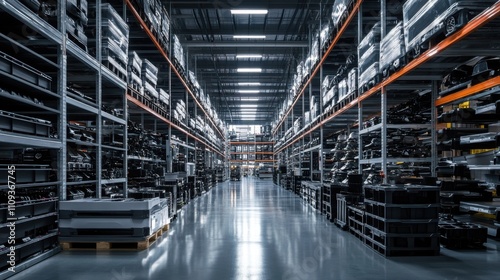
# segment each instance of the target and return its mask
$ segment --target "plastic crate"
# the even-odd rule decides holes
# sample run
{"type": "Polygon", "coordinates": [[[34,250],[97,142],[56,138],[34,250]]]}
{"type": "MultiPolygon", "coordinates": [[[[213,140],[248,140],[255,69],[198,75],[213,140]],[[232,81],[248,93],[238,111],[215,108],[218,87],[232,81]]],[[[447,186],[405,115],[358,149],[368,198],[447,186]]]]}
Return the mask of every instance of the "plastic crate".
{"type": "Polygon", "coordinates": [[[377,202],[392,204],[435,204],[440,202],[439,194],[439,188],[434,186],[404,185],[400,186],[396,185],[365,185],[364,190],[365,198],[377,202]]]}

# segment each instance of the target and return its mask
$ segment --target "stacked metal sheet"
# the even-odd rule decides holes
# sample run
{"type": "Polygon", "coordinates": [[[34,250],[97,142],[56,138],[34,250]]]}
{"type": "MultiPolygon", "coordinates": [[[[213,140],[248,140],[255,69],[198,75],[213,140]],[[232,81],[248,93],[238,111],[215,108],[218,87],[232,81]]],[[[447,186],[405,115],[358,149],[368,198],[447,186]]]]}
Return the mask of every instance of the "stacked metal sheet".
{"type": "Polygon", "coordinates": [[[144,93],[154,101],[158,100],[159,96],[158,92],[156,89],[156,87],[158,79],[158,68],[148,60],[143,58],[141,76],[142,80],[142,84],[144,88],[144,93]]]}
{"type": "Polygon", "coordinates": [[[128,53],[129,37],[129,27],[116,11],[109,3],[101,4],[102,20],[101,19],[102,36],[102,60],[106,61],[125,77],[127,76],[128,53]]]}
{"type": "Polygon", "coordinates": [[[143,83],[141,77],[142,69],[142,65],[143,61],[135,51],[132,51],[129,55],[127,70],[128,84],[133,86],[135,88],[141,93],[143,93],[143,83]]]}
{"type": "Polygon", "coordinates": [[[186,118],[186,109],[185,102],[182,100],[178,100],[176,103],[176,105],[173,114],[174,119],[178,120],[180,122],[184,122],[186,118]]]}
{"type": "Polygon", "coordinates": [[[173,36],[174,50],[174,57],[177,61],[182,71],[183,70],[185,69],[185,65],[184,50],[177,36],[175,35],[173,36]]]}
{"type": "Polygon", "coordinates": [[[170,30],[170,19],[164,7],[161,7],[161,20],[160,31],[159,40],[164,50],[168,51],[169,50],[170,30]]]}
{"type": "Polygon", "coordinates": [[[160,105],[164,107],[164,109],[168,109],[170,102],[170,95],[165,90],[160,88],[158,91],[159,93],[159,101],[160,105]]]}
{"type": "Polygon", "coordinates": [[[379,76],[380,42],[381,25],[379,21],[365,37],[360,43],[358,47],[359,66],[359,82],[360,92],[363,92],[371,86],[378,82],[379,76]]]}
{"type": "Polygon", "coordinates": [[[65,201],[60,202],[59,213],[60,241],[139,241],[151,235],[170,222],[169,210],[167,200],[156,197],[148,199],[84,199],[65,201]]]}
{"type": "Polygon", "coordinates": [[[381,40],[380,45],[380,60],[379,65],[380,71],[384,77],[388,76],[393,72],[397,70],[401,67],[406,63],[406,55],[404,39],[403,34],[403,26],[401,21],[381,40]]]}
{"type": "Polygon", "coordinates": [[[84,27],[86,27],[88,23],[88,4],[86,0],[67,0],[66,8],[67,16],[66,25],[66,29],[67,33],[83,47],[86,49],[87,44],[88,40],[86,35],[84,31],[84,27]]]}

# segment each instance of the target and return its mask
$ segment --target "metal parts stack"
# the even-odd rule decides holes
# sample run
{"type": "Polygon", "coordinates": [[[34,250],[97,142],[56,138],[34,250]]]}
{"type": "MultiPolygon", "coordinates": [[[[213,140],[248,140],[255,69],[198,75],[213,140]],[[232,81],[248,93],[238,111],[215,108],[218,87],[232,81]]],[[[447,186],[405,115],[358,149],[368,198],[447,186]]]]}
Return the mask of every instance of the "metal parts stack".
{"type": "Polygon", "coordinates": [[[156,103],[159,97],[158,91],[157,91],[156,87],[158,79],[158,69],[153,63],[146,59],[143,59],[142,64],[141,79],[142,77],[142,84],[144,88],[144,93],[145,97],[149,98],[153,103],[156,103]]]}
{"type": "Polygon", "coordinates": [[[380,62],[379,66],[380,72],[384,78],[395,72],[406,64],[406,53],[404,41],[403,30],[403,26],[401,21],[390,31],[388,32],[386,36],[381,39],[380,46],[380,62]]]}
{"type": "Polygon", "coordinates": [[[378,83],[380,79],[379,74],[380,45],[380,39],[381,27],[380,22],[377,22],[368,34],[364,38],[360,43],[358,47],[359,67],[359,86],[360,92],[363,92],[372,86],[378,83]]]}
{"type": "Polygon", "coordinates": [[[127,24],[110,4],[106,3],[100,6],[102,17],[101,23],[102,37],[102,60],[110,69],[115,71],[122,79],[126,80],[127,74],[128,55],[129,35],[129,28],[127,24]]]}
{"type": "Polygon", "coordinates": [[[142,67],[143,61],[135,51],[133,51],[129,53],[129,55],[127,69],[128,84],[133,88],[139,92],[140,94],[144,94],[144,89],[142,79],[142,67]]]}
{"type": "Polygon", "coordinates": [[[154,198],[141,200],[137,199],[83,199],[68,201],[61,201],[59,205],[59,217],[60,241],[65,242],[97,242],[101,241],[116,242],[131,242],[143,240],[165,226],[170,223],[169,210],[166,199],[154,198]]]}
{"type": "Polygon", "coordinates": [[[66,30],[73,40],[86,50],[87,46],[88,39],[84,29],[88,23],[88,4],[87,0],[68,0],[66,4],[66,9],[68,17],[66,19],[66,30]]]}

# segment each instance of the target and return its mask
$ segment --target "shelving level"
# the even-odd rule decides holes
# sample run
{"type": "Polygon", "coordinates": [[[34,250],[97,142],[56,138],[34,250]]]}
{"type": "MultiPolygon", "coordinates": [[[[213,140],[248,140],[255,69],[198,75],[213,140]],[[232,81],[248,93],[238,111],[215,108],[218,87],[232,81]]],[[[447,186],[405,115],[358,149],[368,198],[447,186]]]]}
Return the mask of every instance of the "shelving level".
{"type": "MultiPolygon", "coordinates": [[[[225,164],[225,131],[223,123],[218,118],[214,108],[210,103],[210,97],[205,95],[197,80],[194,72],[190,70],[190,60],[170,26],[170,20],[167,9],[159,2],[137,1],[125,1],[127,17],[132,33],[141,35],[130,39],[128,74],[129,83],[127,97],[129,108],[129,121],[133,122],[143,131],[154,134],[161,135],[163,148],[152,152],[159,161],[155,161],[155,170],[162,173],[152,172],[151,176],[157,178],[136,185],[136,191],[145,191],[149,189],[164,189],[173,194],[172,200],[178,209],[195,197],[215,186],[217,180],[216,168],[225,164]]],[[[142,166],[143,161],[128,158],[142,166]]]]}
{"type": "Polygon", "coordinates": [[[263,135],[249,135],[247,138],[235,139],[229,142],[230,152],[230,164],[233,166],[239,166],[242,172],[241,176],[257,175],[260,178],[272,178],[274,167],[273,148],[274,142],[270,141],[263,141],[263,135]],[[240,167],[244,166],[244,168],[240,167]]]}
{"type": "MultiPolygon", "coordinates": [[[[0,34],[0,77],[0,170],[1,174],[0,185],[0,219],[1,253],[0,278],[4,279],[13,274],[9,269],[20,271],[24,265],[33,265],[59,252],[58,246],[57,203],[66,196],[60,191],[64,188],[65,172],[57,167],[65,164],[64,156],[60,152],[64,151],[65,135],[60,132],[65,130],[65,89],[63,88],[65,76],[65,62],[61,57],[62,33],[53,27],[19,2],[12,1],[0,3],[0,13],[9,23],[9,28],[2,27],[0,34]],[[23,27],[31,28],[33,33],[30,41],[21,31],[23,27]],[[15,223],[14,229],[10,226],[15,223]],[[25,19],[30,19],[26,24],[25,19]]],[[[59,17],[52,19],[57,22],[59,17]]]]}
{"type": "MultiPolygon", "coordinates": [[[[488,76],[489,70],[474,76],[472,66],[483,57],[498,55],[493,48],[498,42],[488,39],[491,30],[499,26],[500,3],[493,1],[478,6],[457,25],[447,26],[447,32],[433,34],[431,39],[409,49],[407,33],[408,21],[404,10],[387,9],[385,1],[336,1],[334,7],[341,2],[346,8],[342,14],[340,25],[333,25],[329,47],[320,49],[320,58],[303,74],[303,68],[296,68],[303,77],[296,80],[278,118],[273,125],[273,134],[276,141],[275,156],[281,165],[290,157],[307,149],[307,145],[319,136],[322,157],[320,162],[322,182],[330,182],[328,171],[334,168],[335,149],[328,143],[339,142],[338,135],[358,134],[356,151],[353,168],[348,169],[351,174],[363,174],[363,181],[367,184],[408,182],[435,185],[435,180],[429,179],[438,175],[440,164],[452,171],[448,166],[460,166],[460,157],[455,157],[457,148],[448,146],[460,144],[470,158],[484,158],[484,164],[472,164],[470,170],[491,189],[498,181],[494,166],[485,162],[495,162],[498,147],[495,128],[498,121],[493,115],[498,113],[494,91],[499,81],[497,75],[488,76]],[[446,83],[445,75],[464,63],[469,65],[472,81],[462,81],[455,93],[443,93],[438,100],[440,84],[446,83]],[[484,153],[473,152],[475,141],[491,144],[484,153]],[[471,128],[471,123],[461,119],[464,111],[469,118],[479,112],[479,118],[471,128]],[[380,29],[380,39],[369,34],[378,24],[380,29]],[[319,117],[314,118],[314,104],[319,99],[319,117]],[[300,119],[305,120],[299,127],[294,124],[300,119]],[[331,63],[338,63],[339,67],[332,70],[331,63]],[[373,18],[373,11],[382,16],[373,18]],[[398,25],[392,27],[394,17],[398,25]],[[359,77],[353,78],[357,68],[359,77]],[[451,158],[439,161],[442,156],[451,158]],[[448,117],[453,120],[439,120],[448,117]]],[[[442,17],[438,17],[428,26],[438,25],[442,17]]],[[[408,9],[415,1],[406,1],[404,8],[408,9]]],[[[483,62],[479,69],[487,68],[489,62],[483,62]]],[[[310,50],[310,57],[314,58],[314,50],[310,50]]],[[[416,30],[428,27],[417,25],[416,30]]],[[[293,167],[293,160],[289,160],[289,167],[293,167]]],[[[328,7],[325,13],[329,15],[328,7]]]]}

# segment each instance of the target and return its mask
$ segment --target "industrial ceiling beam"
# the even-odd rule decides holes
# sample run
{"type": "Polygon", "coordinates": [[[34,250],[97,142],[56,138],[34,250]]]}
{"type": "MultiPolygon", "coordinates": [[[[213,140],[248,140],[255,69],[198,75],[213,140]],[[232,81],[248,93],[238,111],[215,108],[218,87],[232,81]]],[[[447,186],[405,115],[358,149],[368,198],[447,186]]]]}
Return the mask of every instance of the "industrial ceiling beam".
{"type": "Polygon", "coordinates": [[[307,41],[299,41],[277,42],[273,41],[269,42],[264,41],[262,42],[249,42],[245,41],[239,42],[201,42],[185,41],[182,45],[188,48],[204,48],[211,47],[220,48],[224,47],[225,48],[240,47],[245,48],[243,47],[252,48],[254,47],[259,48],[308,48],[309,45],[307,41]]]}

